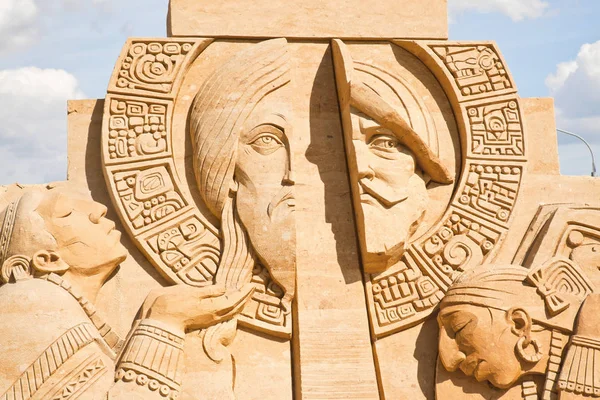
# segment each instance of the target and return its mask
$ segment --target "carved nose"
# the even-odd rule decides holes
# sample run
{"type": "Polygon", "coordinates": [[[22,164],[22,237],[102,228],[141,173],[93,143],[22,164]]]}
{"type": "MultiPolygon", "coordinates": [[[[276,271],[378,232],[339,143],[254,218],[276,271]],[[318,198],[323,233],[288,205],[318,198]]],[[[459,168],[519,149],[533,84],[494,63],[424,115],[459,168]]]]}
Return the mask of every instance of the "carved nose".
{"type": "Polygon", "coordinates": [[[287,171],[283,179],[282,184],[282,185],[287,186],[291,186],[295,185],[295,178],[293,173],[290,168],[290,170],[287,171]]]}
{"type": "Polygon", "coordinates": [[[95,208],[95,209],[91,214],[90,212],[89,218],[93,223],[98,224],[103,217],[107,214],[107,207],[98,203],[94,204],[95,208]]]}
{"type": "Polygon", "coordinates": [[[369,151],[367,146],[364,142],[360,141],[355,141],[354,146],[358,177],[359,180],[363,179],[367,179],[372,180],[375,176],[375,171],[371,168],[369,160],[369,151]]]}
{"type": "Polygon", "coordinates": [[[445,328],[440,329],[439,350],[439,357],[446,370],[452,372],[457,370],[462,362],[466,359],[466,355],[462,352],[460,350],[455,340],[452,340],[447,333],[445,328]]]}

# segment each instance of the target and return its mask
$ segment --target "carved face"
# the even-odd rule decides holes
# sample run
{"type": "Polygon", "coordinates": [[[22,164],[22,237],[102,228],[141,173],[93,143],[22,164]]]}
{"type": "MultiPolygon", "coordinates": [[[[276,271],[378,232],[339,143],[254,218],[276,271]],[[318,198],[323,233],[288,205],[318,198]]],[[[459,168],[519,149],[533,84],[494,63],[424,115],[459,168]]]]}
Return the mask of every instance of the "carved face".
{"type": "Polygon", "coordinates": [[[507,388],[513,385],[523,373],[522,365],[515,355],[515,346],[519,338],[511,332],[511,327],[507,321],[506,312],[470,305],[444,307],[437,318],[440,327],[439,350],[439,356],[445,368],[450,371],[460,370],[468,376],[473,376],[478,382],[487,381],[499,388],[507,388]]]}
{"type": "Polygon", "coordinates": [[[67,194],[58,192],[46,195],[37,210],[44,220],[48,232],[55,238],[57,245],[55,250],[70,267],[70,272],[77,272],[86,275],[102,272],[109,274],[126,258],[127,252],[120,242],[120,232],[115,229],[115,224],[105,217],[107,210],[105,206],[83,196],[71,193],[67,194]]]}
{"type": "Polygon", "coordinates": [[[359,229],[363,230],[365,242],[363,246],[368,251],[364,256],[367,271],[381,270],[392,265],[399,260],[403,253],[407,242],[415,230],[427,206],[428,198],[425,182],[412,154],[390,130],[382,127],[375,121],[354,109],[351,114],[353,131],[351,151],[348,155],[351,168],[354,172],[360,199],[360,210],[358,210],[358,221],[359,229]]]}
{"type": "Polygon", "coordinates": [[[290,151],[288,138],[290,127],[282,115],[273,113],[273,110],[281,111],[277,95],[272,94],[260,103],[246,123],[238,144],[235,178],[237,185],[236,203],[238,215],[248,234],[253,247],[262,262],[269,270],[273,279],[284,289],[288,298],[293,297],[295,281],[295,222],[293,213],[295,204],[290,166],[290,151]]]}

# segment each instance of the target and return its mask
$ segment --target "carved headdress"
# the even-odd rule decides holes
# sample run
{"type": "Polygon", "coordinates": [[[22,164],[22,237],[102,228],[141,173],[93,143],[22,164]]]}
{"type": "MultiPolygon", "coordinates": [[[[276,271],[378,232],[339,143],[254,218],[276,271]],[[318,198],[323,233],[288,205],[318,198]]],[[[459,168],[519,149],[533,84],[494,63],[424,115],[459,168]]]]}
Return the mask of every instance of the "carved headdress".
{"type": "Polygon", "coordinates": [[[193,103],[190,120],[191,133],[194,152],[194,166],[198,188],[203,200],[214,215],[220,218],[233,180],[239,136],[244,123],[261,99],[271,92],[283,86],[290,81],[289,74],[289,56],[287,50],[287,42],[284,38],[265,41],[237,54],[213,73],[199,91],[193,103]]]}
{"type": "Polygon", "coordinates": [[[440,305],[442,307],[459,304],[468,304],[505,311],[517,306],[527,310],[533,320],[542,325],[570,333],[573,329],[573,325],[581,304],[594,289],[578,266],[570,260],[562,258],[555,258],[541,266],[530,270],[519,266],[484,266],[472,269],[462,274],[448,290],[440,305]]]}
{"type": "Polygon", "coordinates": [[[29,267],[29,258],[43,247],[50,249],[56,245],[54,238],[47,232],[43,218],[35,212],[42,198],[42,191],[28,191],[10,203],[6,207],[0,214],[0,263],[2,283],[6,283],[13,278],[17,279],[31,274],[29,267]]]}
{"type": "Polygon", "coordinates": [[[2,266],[8,257],[9,252],[9,248],[11,244],[15,223],[16,216],[20,199],[18,199],[10,203],[0,215],[0,220],[2,223],[0,226],[0,267],[2,266]]]}
{"type": "MultiPolygon", "coordinates": [[[[582,320],[594,321],[594,330],[600,325],[598,317],[587,312],[580,305],[596,295],[592,295],[594,288],[579,267],[572,261],[558,256],[531,270],[518,266],[481,266],[463,273],[450,288],[439,307],[467,304],[504,311],[517,307],[526,310],[531,319],[551,332],[551,342],[546,376],[541,399],[556,399],[557,390],[600,395],[600,385],[595,385],[593,380],[600,376],[600,370],[596,375],[594,361],[587,358],[588,347],[600,353],[600,338],[598,334],[584,337],[573,336],[571,347],[563,364],[563,351],[567,343],[567,337],[573,334],[575,322],[577,320],[576,333],[581,329],[582,320]],[[582,368],[588,372],[581,374],[582,368]],[[583,357],[582,348],[587,356],[583,357]]],[[[525,379],[522,383],[523,399],[538,399],[535,382],[525,379]]],[[[598,310],[593,306],[587,308],[598,310]]]]}

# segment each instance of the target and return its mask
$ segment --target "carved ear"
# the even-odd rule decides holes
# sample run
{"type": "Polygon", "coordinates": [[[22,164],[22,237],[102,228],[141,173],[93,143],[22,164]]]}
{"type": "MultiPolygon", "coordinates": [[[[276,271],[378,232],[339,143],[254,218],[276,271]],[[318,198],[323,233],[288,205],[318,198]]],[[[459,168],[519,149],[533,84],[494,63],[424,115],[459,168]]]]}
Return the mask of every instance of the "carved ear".
{"type": "Polygon", "coordinates": [[[66,272],[70,267],[63,261],[58,253],[51,251],[47,251],[43,250],[37,252],[33,257],[32,261],[32,265],[36,272],[43,274],[54,273],[58,274],[62,274],[66,272]]]}
{"type": "Polygon", "coordinates": [[[518,308],[512,308],[506,312],[506,317],[507,321],[511,327],[511,332],[519,337],[527,337],[528,339],[531,331],[532,324],[532,320],[528,313],[524,309],[518,308]]]}

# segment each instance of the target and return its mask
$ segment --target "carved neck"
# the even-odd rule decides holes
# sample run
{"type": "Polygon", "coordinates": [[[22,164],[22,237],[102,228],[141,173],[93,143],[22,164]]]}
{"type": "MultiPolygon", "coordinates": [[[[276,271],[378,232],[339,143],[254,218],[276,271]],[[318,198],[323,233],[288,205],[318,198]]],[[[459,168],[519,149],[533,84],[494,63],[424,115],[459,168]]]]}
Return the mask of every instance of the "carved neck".
{"type": "Polygon", "coordinates": [[[95,305],[99,291],[106,281],[112,272],[113,268],[109,271],[103,271],[91,274],[83,274],[79,271],[73,268],[71,268],[63,274],[63,278],[71,283],[75,287],[91,302],[95,305]]]}

